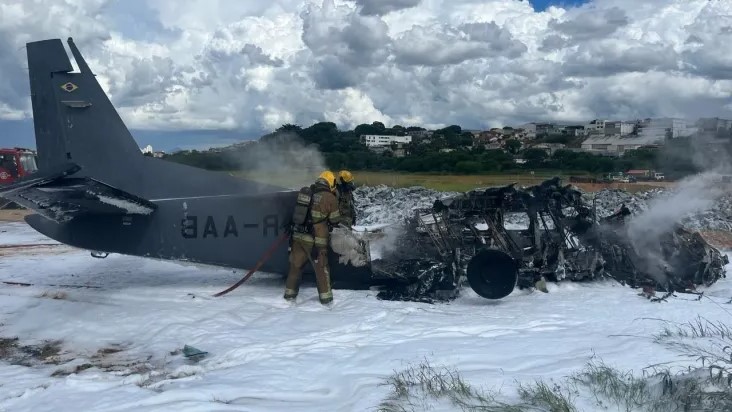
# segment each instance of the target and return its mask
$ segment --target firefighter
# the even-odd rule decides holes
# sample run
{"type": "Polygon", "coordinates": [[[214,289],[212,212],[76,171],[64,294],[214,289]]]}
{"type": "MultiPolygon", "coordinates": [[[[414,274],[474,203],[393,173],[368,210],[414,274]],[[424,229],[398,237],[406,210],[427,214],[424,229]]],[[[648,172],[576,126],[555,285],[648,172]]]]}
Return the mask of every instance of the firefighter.
{"type": "Polygon", "coordinates": [[[353,190],[355,189],[353,181],[353,176],[351,172],[347,170],[341,170],[338,175],[338,181],[337,188],[339,207],[340,213],[342,217],[343,224],[349,227],[355,225],[356,218],[355,207],[353,196],[353,190]]]}
{"type": "MultiPolygon", "coordinates": [[[[290,264],[284,297],[287,300],[294,301],[298,295],[302,268],[308,261],[313,262],[311,258],[313,245],[317,251],[318,257],[314,265],[316,280],[320,303],[326,305],[332,302],[333,298],[331,287],[328,259],[328,247],[331,228],[342,222],[335,193],[336,189],[336,177],[332,171],[324,171],[312,186],[308,187],[310,195],[307,217],[304,224],[292,226],[292,245],[290,255],[290,264]]],[[[295,213],[298,213],[297,206],[295,213]]]]}

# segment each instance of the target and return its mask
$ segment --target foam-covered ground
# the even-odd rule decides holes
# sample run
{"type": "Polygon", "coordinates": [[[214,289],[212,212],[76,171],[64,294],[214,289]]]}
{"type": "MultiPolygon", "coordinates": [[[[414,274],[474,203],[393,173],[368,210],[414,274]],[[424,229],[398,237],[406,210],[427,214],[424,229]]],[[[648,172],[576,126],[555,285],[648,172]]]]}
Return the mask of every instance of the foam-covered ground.
{"type": "MultiPolygon", "coordinates": [[[[0,337],[18,337],[21,345],[31,345],[46,340],[61,340],[61,351],[55,361],[28,366],[13,365],[12,359],[0,359],[0,411],[272,411],[371,411],[387,394],[389,388],[380,384],[394,371],[424,359],[461,370],[471,383],[498,389],[510,396],[515,382],[562,377],[580,368],[594,354],[613,366],[637,370],[649,364],[681,361],[676,354],[649,342],[648,336],[662,329],[662,323],[642,318],[660,318],[683,323],[700,315],[712,320],[729,320],[732,283],[726,278],[711,287],[702,301],[683,295],[653,304],[630,289],[611,283],[549,285],[550,294],[517,291],[501,301],[488,301],[467,290],[454,303],[434,305],[376,300],[374,292],[335,290],[335,304],[330,310],[318,304],[314,285],[305,285],[296,306],[282,301],[283,281],[277,276],[258,274],[240,288],[221,298],[210,297],[240,278],[241,273],[116,255],[100,260],[64,246],[39,250],[19,249],[0,258],[0,281],[31,283],[29,287],[0,283],[0,337]],[[184,360],[177,350],[188,344],[210,353],[197,363],[184,360]],[[94,288],[71,288],[81,284],[94,288]]],[[[22,223],[0,223],[0,244],[48,242],[22,223]]]]}

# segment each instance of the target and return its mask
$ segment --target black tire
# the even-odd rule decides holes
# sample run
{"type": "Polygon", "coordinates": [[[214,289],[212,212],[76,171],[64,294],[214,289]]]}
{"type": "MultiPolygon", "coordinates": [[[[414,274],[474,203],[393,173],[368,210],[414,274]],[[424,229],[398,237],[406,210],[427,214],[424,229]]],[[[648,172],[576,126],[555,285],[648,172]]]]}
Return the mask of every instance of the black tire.
{"type": "Polygon", "coordinates": [[[514,289],[518,280],[518,269],[516,261],[509,255],[499,250],[491,249],[485,249],[476,254],[470,261],[467,268],[467,279],[472,289],[480,296],[489,299],[500,299],[510,294],[514,289]]]}

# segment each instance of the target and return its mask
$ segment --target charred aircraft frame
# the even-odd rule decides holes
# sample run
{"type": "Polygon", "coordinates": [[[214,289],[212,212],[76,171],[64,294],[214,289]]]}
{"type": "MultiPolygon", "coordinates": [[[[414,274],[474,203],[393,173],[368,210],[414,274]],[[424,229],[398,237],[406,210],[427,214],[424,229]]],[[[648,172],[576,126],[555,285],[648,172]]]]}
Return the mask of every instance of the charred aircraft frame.
{"type": "Polygon", "coordinates": [[[488,299],[501,299],[517,288],[533,288],[540,280],[557,282],[564,280],[578,281],[611,278],[633,287],[646,286],[665,291],[688,291],[701,284],[709,285],[725,275],[724,267],[728,259],[705,241],[699,234],[677,227],[662,236],[657,242],[659,258],[669,264],[659,276],[626,235],[624,220],[631,213],[624,205],[613,215],[603,218],[597,216],[596,205],[585,201],[581,192],[570,185],[562,186],[559,178],[552,178],[538,185],[523,189],[510,185],[471,191],[457,196],[436,200],[432,207],[418,209],[406,223],[404,234],[399,239],[396,250],[384,258],[372,263],[377,272],[386,278],[391,272],[394,281],[379,294],[384,299],[419,300],[433,301],[454,298],[465,278],[476,293],[488,299]],[[513,213],[524,214],[528,228],[507,228],[506,216],[513,213]]]}

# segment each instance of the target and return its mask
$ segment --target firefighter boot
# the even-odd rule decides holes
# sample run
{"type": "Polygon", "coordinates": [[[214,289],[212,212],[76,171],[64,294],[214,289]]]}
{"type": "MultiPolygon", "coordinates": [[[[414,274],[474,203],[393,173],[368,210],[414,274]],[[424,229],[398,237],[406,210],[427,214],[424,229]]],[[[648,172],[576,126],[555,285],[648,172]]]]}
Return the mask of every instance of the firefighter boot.
{"type": "Polygon", "coordinates": [[[332,295],[327,255],[327,249],[318,249],[318,260],[316,264],[316,281],[320,303],[324,305],[329,305],[333,300],[333,293],[332,295]]]}

